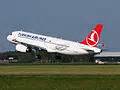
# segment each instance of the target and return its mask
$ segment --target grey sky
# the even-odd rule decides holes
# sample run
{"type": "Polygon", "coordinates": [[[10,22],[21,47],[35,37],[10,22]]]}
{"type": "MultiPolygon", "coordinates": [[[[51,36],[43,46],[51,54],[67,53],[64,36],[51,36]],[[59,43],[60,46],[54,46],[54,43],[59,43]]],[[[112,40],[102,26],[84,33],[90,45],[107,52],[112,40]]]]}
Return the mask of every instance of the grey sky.
{"type": "Polygon", "coordinates": [[[0,0],[0,51],[14,50],[15,47],[6,40],[7,35],[11,32],[16,30],[16,29],[12,27],[19,26],[18,24],[22,24],[24,26],[25,30],[30,32],[37,33],[58,37],[62,37],[65,39],[77,41],[81,41],[90,31],[93,26],[97,23],[103,23],[104,25],[104,31],[102,35],[102,39],[109,50],[120,51],[120,39],[119,41],[120,33],[120,29],[119,31],[120,25],[120,0],[0,0]]]}

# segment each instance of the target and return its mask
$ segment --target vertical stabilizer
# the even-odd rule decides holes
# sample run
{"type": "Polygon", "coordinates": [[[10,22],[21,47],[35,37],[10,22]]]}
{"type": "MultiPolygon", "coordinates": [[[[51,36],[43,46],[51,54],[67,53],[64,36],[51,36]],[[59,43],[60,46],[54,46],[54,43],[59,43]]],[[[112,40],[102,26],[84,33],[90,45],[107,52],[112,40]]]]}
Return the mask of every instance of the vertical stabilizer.
{"type": "Polygon", "coordinates": [[[103,29],[103,25],[101,24],[97,24],[88,35],[89,36],[85,36],[87,37],[80,43],[82,44],[94,47],[97,47],[98,42],[99,43],[101,35],[101,33],[103,29]]]}

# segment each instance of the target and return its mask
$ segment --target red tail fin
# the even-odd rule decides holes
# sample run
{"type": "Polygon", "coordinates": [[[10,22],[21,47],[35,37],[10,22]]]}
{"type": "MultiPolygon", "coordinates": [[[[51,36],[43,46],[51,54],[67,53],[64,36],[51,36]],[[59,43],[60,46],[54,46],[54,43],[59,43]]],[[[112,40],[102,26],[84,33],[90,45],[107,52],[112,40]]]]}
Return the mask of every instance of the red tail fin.
{"type": "Polygon", "coordinates": [[[88,45],[94,47],[96,47],[100,39],[101,31],[102,33],[103,25],[102,24],[98,24],[94,27],[96,28],[93,28],[93,29],[88,35],[81,43],[82,44],[88,45]]]}

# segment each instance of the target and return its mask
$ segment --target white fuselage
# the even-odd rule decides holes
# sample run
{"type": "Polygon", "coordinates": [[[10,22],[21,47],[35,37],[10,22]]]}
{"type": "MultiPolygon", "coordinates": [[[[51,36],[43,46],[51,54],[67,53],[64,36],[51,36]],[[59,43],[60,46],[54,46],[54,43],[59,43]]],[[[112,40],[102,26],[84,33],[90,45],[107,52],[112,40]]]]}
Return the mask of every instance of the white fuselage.
{"type": "Polygon", "coordinates": [[[25,45],[25,46],[29,45],[43,49],[47,50],[49,52],[55,52],[63,54],[75,55],[88,54],[89,54],[89,51],[93,51],[95,54],[96,52],[96,54],[101,52],[101,49],[95,47],[87,46],[89,45],[80,44],[79,42],[75,42],[67,40],[56,38],[51,37],[42,35],[35,34],[21,31],[15,31],[14,33],[13,31],[11,35],[8,35],[7,39],[11,42],[16,44],[19,45],[17,44],[25,45]]]}

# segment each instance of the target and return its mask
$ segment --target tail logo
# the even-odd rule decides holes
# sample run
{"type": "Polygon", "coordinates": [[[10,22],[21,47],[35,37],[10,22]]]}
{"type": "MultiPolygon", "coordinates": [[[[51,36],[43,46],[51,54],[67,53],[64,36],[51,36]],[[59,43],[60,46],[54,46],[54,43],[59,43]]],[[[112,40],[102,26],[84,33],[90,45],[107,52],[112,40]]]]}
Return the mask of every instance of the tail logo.
{"type": "Polygon", "coordinates": [[[93,47],[97,45],[99,41],[99,37],[98,33],[94,30],[92,30],[92,31],[88,36],[87,38],[86,36],[86,41],[88,45],[93,47]]]}

